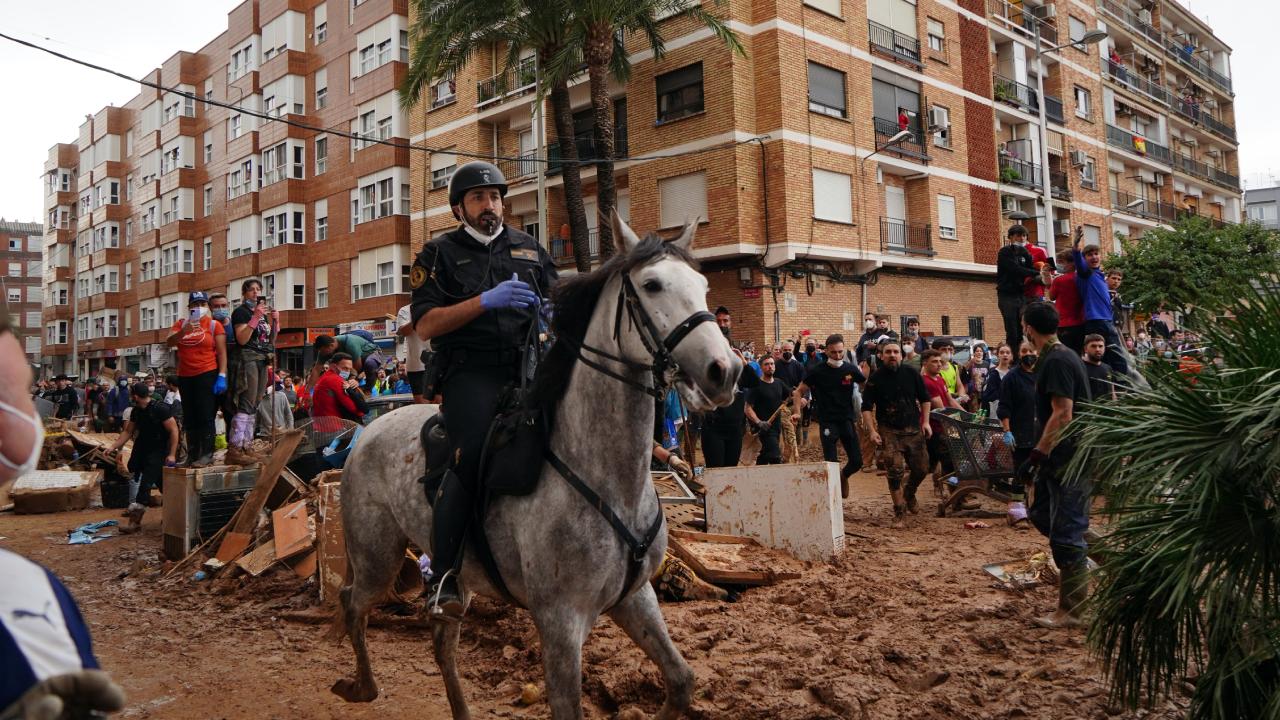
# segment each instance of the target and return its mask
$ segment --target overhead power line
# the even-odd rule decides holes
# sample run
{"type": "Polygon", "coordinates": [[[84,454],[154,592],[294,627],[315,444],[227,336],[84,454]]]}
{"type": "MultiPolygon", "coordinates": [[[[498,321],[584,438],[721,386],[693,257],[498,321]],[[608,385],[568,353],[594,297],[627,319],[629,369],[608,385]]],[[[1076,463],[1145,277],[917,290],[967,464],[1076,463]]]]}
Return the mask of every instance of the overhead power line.
{"type": "MultiPolygon", "coordinates": [[[[550,163],[551,159],[525,156],[506,156],[446,148],[435,148],[392,139],[383,139],[335,128],[327,128],[244,108],[238,105],[199,96],[194,93],[131,76],[123,72],[74,57],[47,47],[0,32],[0,38],[48,54],[65,61],[118,77],[127,81],[190,99],[194,101],[230,110],[269,122],[276,122],[301,129],[343,137],[369,145],[375,144],[429,153],[438,153],[494,161],[508,161],[550,163]]],[[[640,161],[691,156],[767,139],[767,135],[740,140],[735,140],[703,148],[671,153],[655,153],[636,156],[614,157],[611,162],[640,161]]],[[[588,166],[607,161],[606,158],[580,158],[574,163],[563,160],[555,160],[558,165],[573,164],[588,166]]],[[[52,42],[59,42],[50,38],[44,38],[52,42]]]]}

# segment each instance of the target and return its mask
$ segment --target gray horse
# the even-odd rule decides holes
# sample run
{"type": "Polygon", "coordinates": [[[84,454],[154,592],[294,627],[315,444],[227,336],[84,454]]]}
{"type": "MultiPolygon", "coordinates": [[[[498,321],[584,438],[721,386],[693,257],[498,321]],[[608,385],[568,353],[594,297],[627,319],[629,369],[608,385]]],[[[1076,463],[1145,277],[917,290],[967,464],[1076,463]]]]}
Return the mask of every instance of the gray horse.
{"type": "MultiPolygon", "coordinates": [[[[661,380],[673,383],[688,408],[702,412],[731,402],[742,365],[715,324],[703,322],[708,286],[689,251],[694,232],[692,224],[674,241],[639,237],[616,216],[612,220],[619,253],[597,271],[562,280],[555,293],[557,342],[544,362],[534,394],[553,413],[549,449],[608,505],[635,537],[641,536],[661,512],[649,473],[656,400],[644,390],[654,380],[650,367],[666,339],[670,361],[661,380]]],[[[632,569],[632,553],[605,517],[546,462],[538,486],[529,496],[495,498],[484,526],[503,580],[515,600],[530,611],[540,636],[548,702],[554,719],[581,718],[581,649],[599,615],[607,613],[663,672],[666,696],[657,718],[680,717],[691,703],[694,674],[672,642],[648,578],[656,571],[667,545],[665,524],[632,569]]],[[[342,515],[349,563],[348,584],[340,592],[333,634],[349,636],[356,654],[356,677],[336,683],[332,690],[348,701],[371,701],[378,695],[366,644],[367,615],[399,569],[407,540],[426,549],[431,535],[431,513],[419,481],[425,459],[417,435],[435,408],[418,404],[381,416],[366,429],[346,464],[343,481],[342,515]]],[[[459,623],[438,622],[433,629],[434,649],[454,718],[469,718],[456,663],[459,623]]],[[[459,580],[466,604],[477,593],[500,598],[472,551],[467,554],[459,580]]]]}

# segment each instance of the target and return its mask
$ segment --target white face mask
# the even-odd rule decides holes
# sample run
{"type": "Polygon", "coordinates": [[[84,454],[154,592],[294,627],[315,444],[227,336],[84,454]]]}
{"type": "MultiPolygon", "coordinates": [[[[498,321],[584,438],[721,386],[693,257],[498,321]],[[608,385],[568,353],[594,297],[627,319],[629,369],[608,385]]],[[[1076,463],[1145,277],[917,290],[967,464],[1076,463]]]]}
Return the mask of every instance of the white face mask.
{"type": "Polygon", "coordinates": [[[497,236],[501,234],[504,228],[504,224],[499,224],[497,230],[491,235],[485,235],[480,231],[464,221],[463,226],[464,230],[472,237],[483,245],[488,246],[497,236]]]}
{"type": "Polygon", "coordinates": [[[16,479],[35,469],[39,459],[43,445],[45,432],[42,420],[37,416],[31,416],[6,403],[0,402],[0,410],[20,417],[32,425],[34,433],[33,444],[25,461],[16,465],[9,459],[5,453],[0,452],[0,465],[13,472],[12,478],[16,479]]]}
{"type": "Polygon", "coordinates": [[[864,323],[865,329],[869,330],[875,329],[876,325],[875,321],[870,320],[866,320],[864,323]]]}
{"type": "Polygon", "coordinates": [[[843,360],[839,358],[827,358],[827,364],[832,367],[837,368],[843,364],[843,360]]]}
{"type": "Polygon", "coordinates": [[[191,317],[196,320],[198,320],[208,315],[209,311],[208,307],[204,306],[198,306],[191,309],[191,317]]]}

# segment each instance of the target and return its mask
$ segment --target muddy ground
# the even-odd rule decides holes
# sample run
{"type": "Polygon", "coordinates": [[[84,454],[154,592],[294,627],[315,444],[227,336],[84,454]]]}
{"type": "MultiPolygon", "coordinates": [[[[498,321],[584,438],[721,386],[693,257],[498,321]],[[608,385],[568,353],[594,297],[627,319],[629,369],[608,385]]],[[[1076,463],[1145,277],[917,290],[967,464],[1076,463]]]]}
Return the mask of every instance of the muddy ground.
{"type": "MultiPolygon", "coordinates": [[[[858,474],[845,509],[848,549],[834,565],[809,565],[801,579],[746,592],[737,603],[699,602],[663,605],[675,642],[698,673],[693,718],[775,719],[1156,718],[1182,717],[1177,701],[1131,715],[1109,707],[1097,665],[1088,657],[1081,632],[1036,630],[1029,620],[1054,608],[1057,589],[1046,586],[1020,594],[998,587],[980,567],[992,561],[1026,557],[1047,547],[1036,531],[1013,530],[994,518],[989,529],[964,529],[965,518],[936,518],[932,493],[925,491],[924,513],[910,518],[906,528],[892,530],[883,476],[858,474]]],[[[441,681],[419,621],[382,614],[369,639],[383,695],[368,705],[348,705],[329,692],[330,684],[352,671],[351,650],[323,639],[325,627],[284,619],[313,604],[316,591],[282,567],[257,579],[196,582],[185,571],[177,581],[159,582],[160,512],[148,512],[141,535],[117,537],[89,546],[66,546],[66,531],[82,523],[119,516],[117,510],[95,510],[42,516],[0,515],[0,546],[26,555],[59,573],[77,597],[91,626],[100,662],[129,692],[128,718],[448,718],[441,681]]],[[[464,625],[461,663],[474,717],[548,717],[546,704],[514,705],[523,683],[542,684],[537,637],[526,614],[480,598],[464,625]]],[[[584,701],[588,717],[606,718],[631,705],[652,713],[662,701],[659,673],[609,620],[601,620],[585,648],[584,701]]]]}

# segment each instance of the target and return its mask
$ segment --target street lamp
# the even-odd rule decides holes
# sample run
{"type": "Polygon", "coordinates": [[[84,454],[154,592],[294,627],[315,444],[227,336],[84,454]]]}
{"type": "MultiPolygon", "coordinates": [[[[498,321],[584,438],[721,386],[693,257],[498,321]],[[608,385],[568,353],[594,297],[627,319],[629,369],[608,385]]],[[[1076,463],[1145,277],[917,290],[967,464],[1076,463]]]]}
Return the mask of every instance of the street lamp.
{"type": "Polygon", "coordinates": [[[1043,195],[1045,211],[1041,217],[1040,234],[1044,239],[1044,244],[1049,257],[1055,257],[1056,245],[1052,230],[1052,211],[1053,205],[1049,167],[1049,157],[1047,143],[1048,137],[1044,81],[1045,69],[1042,58],[1043,54],[1072,46],[1080,47],[1100,42],[1108,37],[1108,32],[1101,30],[1091,30],[1080,38],[1071,42],[1041,50],[1040,44],[1040,19],[1034,21],[1037,77],[1037,99],[1039,123],[1039,138],[1041,166],[1041,190],[1043,195]]]}

